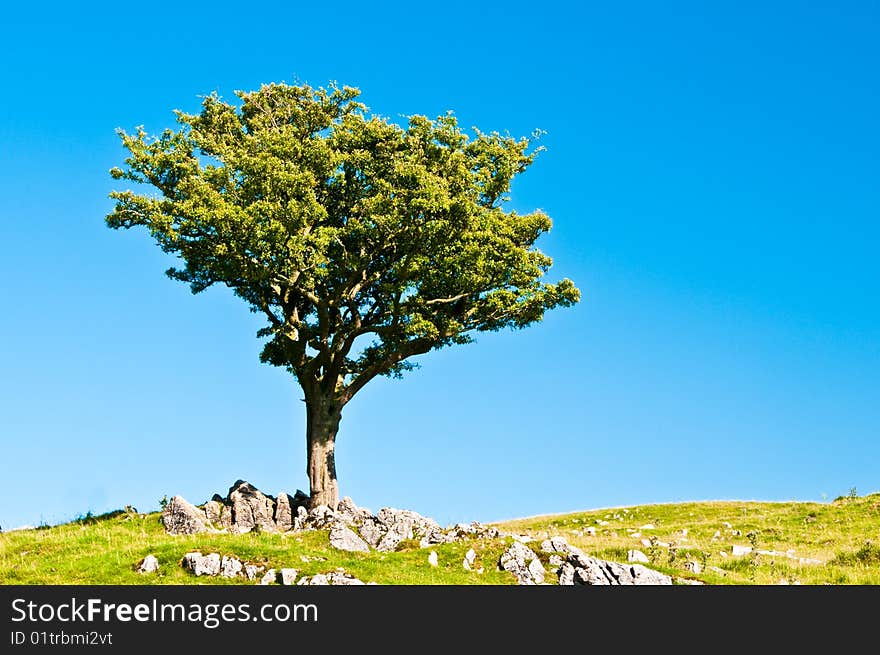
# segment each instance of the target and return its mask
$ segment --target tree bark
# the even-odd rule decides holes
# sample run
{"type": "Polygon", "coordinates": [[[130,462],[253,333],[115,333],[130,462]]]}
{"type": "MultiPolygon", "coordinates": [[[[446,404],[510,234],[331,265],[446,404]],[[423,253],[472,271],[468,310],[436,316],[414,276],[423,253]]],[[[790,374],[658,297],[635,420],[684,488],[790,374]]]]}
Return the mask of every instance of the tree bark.
{"type": "Polygon", "coordinates": [[[310,485],[310,507],[325,505],[335,510],[338,503],[338,485],[335,466],[335,441],[341,417],[342,404],[325,399],[306,397],[307,427],[307,473],[310,485]]]}

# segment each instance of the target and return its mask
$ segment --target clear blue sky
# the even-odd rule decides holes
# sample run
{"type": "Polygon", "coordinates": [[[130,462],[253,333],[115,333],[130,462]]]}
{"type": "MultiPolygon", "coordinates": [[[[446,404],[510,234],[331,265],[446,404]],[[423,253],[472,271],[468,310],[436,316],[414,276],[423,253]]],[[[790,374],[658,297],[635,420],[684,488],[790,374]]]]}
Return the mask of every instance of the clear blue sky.
{"type": "Polygon", "coordinates": [[[537,3],[311,3],[58,3],[13,3],[0,21],[0,312],[0,526],[51,523],[128,504],[154,511],[164,493],[200,502],[242,477],[270,493],[306,488],[303,402],[292,377],[258,362],[260,321],[224,288],[197,295],[162,274],[170,263],[143,231],[115,232],[103,224],[115,183],[107,172],[125,156],[113,130],[144,124],[151,133],[173,125],[172,109],[197,110],[200,95],[216,90],[226,97],[274,81],[359,85],[371,110],[386,115],[457,113],[463,124],[520,135],[546,129],[546,151],[514,187],[513,207],[545,210],[555,221],[540,247],[555,259],[552,277],[571,277],[583,291],[583,302],[526,331],[481,335],[477,344],[433,353],[405,381],[376,380],[346,408],[336,453],[342,493],[375,510],[384,505],[412,508],[442,521],[487,520],[614,505],[698,499],[817,500],[880,490],[880,130],[880,6],[877,2],[569,3],[537,3]]]}

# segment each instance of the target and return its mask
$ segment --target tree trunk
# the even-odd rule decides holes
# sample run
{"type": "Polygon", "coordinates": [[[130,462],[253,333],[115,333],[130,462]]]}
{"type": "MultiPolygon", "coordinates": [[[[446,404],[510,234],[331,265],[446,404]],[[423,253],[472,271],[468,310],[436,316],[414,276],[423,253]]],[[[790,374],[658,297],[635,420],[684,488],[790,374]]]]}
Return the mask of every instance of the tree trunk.
{"type": "Polygon", "coordinates": [[[324,399],[307,399],[307,473],[310,485],[310,507],[325,505],[335,510],[338,503],[338,485],[335,466],[335,441],[341,417],[341,405],[324,399]]]}

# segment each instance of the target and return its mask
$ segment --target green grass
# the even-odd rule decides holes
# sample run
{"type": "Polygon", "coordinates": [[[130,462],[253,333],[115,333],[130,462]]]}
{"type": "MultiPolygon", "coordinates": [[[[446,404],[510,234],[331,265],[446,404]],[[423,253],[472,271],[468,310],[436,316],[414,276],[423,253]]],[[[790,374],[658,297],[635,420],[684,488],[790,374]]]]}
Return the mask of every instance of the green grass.
{"type": "MultiPolygon", "coordinates": [[[[844,497],[829,503],[707,502],[637,506],[522,519],[496,524],[502,530],[528,535],[538,540],[559,534],[592,556],[625,562],[628,549],[639,549],[650,558],[649,566],[673,576],[678,583],[691,579],[711,584],[776,584],[782,581],[804,584],[880,584],[880,493],[862,497],[844,497]],[[730,555],[733,544],[753,547],[753,552],[740,558],[730,555]],[[793,550],[793,557],[758,554],[758,550],[784,552],[793,550]],[[821,564],[800,562],[800,558],[819,560],[821,564]],[[698,574],[689,569],[695,562],[702,569],[698,574]],[[595,528],[595,536],[585,533],[587,527],[595,528]],[[651,545],[641,545],[640,539],[651,539],[651,545]],[[640,528],[653,523],[654,529],[640,528]]],[[[290,567],[308,575],[342,569],[365,581],[383,584],[513,584],[513,576],[496,570],[496,562],[511,539],[475,540],[420,549],[407,546],[398,552],[361,554],[344,553],[330,547],[326,531],[280,534],[166,536],[157,515],[121,511],[56,526],[0,534],[0,584],[241,584],[243,580],[227,580],[217,577],[196,577],[179,566],[183,554],[192,550],[234,555],[244,561],[276,568],[290,567]],[[139,575],[133,566],[147,554],[154,554],[161,564],[158,574],[139,575]],[[462,569],[463,556],[471,546],[478,552],[477,568],[484,567],[483,574],[462,569]],[[438,552],[439,567],[431,567],[427,560],[430,550],[438,552]]]]}

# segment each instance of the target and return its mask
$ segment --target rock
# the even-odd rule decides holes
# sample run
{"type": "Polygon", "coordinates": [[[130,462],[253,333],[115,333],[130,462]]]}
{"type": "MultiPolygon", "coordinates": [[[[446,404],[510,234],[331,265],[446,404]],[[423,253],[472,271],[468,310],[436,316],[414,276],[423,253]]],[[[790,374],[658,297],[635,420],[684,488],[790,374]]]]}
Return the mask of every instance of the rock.
{"type": "Polygon", "coordinates": [[[371,547],[377,547],[384,534],[382,526],[375,517],[370,517],[364,520],[359,527],[360,535],[371,547]]]}
{"type": "Polygon", "coordinates": [[[149,554],[141,560],[137,565],[136,569],[138,573],[143,574],[156,573],[159,568],[159,563],[156,557],[151,554],[149,554]]]}
{"type": "Polygon", "coordinates": [[[338,520],[336,513],[326,505],[318,505],[310,510],[305,520],[306,526],[318,529],[322,529],[330,526],[338,520]]]}
{"type": "Polygon", "coordinates": [[[277,529],[283,532],[289,531],[294,528],[294,512],[290,496],[286,492],[282,492],[277,495],[274,519],[277,529]]]}
{"type": "Polygon", "coordinates": [[[687,570],[695,574],[698,574],[702,572],[702,565],[698,562],[693,560],[689,560],[685,562],[684,567],[687,570]]]}
{"type": "Polygon", "coordinates": [[[368,544],[352,530],[342,522],[338,521],[333,526],[330,531],[329,537],[330,545],[337,549],[352,552],[362,552],[366,553],[370,552],[370,548],[368,544]]]}
{"type": "Polygon", "coordinates": [[[598,585],[672,585],[671,577],[637,564],[626,565],[597,559],[585,556],[572,555],[560,571],[560,585],[565,577],[565,584],[598,585]],[[574,571],[567,570],[569,565],[574,571]]]}
{"type": "Polygon", "coordinates": [[[222,527],[221,520],[222,512],[224,505],[222,502],[213,499],[207,502],[203,507],[205,517],[208,523],[218,527],[222,527]]]}
{"type": "Polygon", "coordinates": [[[415,522],[411,512],[389,508],[382,508],[376,516],[380,524],[386,528],[385,533],[375,548],[381,552],[389,552],[395,550],[397,546],[401,541],[413,538],[413,526],[415,522]]]}
{"type": "Polygon", "coordinates": [[[560,553],[565,555],[576,554],[581,554],[582,550],[570,545],[562,536],[555,536],[546,540],[541,543],[541,551],[547,553],[560,553]]]}
{"type": "Polygon", "coordinates": [[[232,508],[232,516],[233,532],[240,533],[248,533],[256,528],[269,532],[276,532],[277,528],[274,519],[274,510],[275,504],[273,500],[262,493],[252,485],[242,480],[238,480],[230,489],[228,496],[229,502],[232,508]]]}
{"type": "Polygon", "coordinates": [[[435,551],[431,551],[429,554],[428,559],[428,563],[433,567],[437,567],[438,565],[438,555],[435,551]]]}
{"type": "Polygon", "coordinates": [[[221,558],[218,553],[212,553],[203,556],[200,552],[189,552],[184,555],[182,563],[183,567],[189,570],[197,576],[207,575],[214,576],[220,574],[221,558]]]}
{"type": "Polygon", "coordinates": [[[245,575],[248,580],[253,580],[257,578],[257,576],[265,570],[265,567],[251,564],[246,564],[244,568],[245,575]]]}
{"type": "Polygon", "coordinates": [[[650,561],[648,557],[642,551],[636,550],[629,550],[627,554],[627,562],[645,563],[649,563],[650,561]]]}
{"type": "Polygon", "coordinates": [[[476,560],[476,553],[474,549],[470,548],[466,553],[463,562],[463,568],[466,570],[473,570],[474,565],[476,560]]]}
{"type": "Polygon", "coordinates": [[[575,584],[575,567],[570,563],[566,562],[558,569],[558,582],[560,586],[570,586],[575,584]]]}
{"type": "Polygon", "coordinates": [[[220,563],[220,576],[226,578],[234,578],[242,574],[243,567],[242,562],[236,558],[231,556],[223,556],[220,563]]]}
{"type": "Polygon", "coordinates": [[[746,556],[752,552],[752,547],[748,546],[734,545],[732,547],[732,555],[735,557],[746,556]]]}
{"type": "Polygon", "coordinates": [[[357,526],[365,520],[372,517],[371,512],[367,509],[358,507],[351,498],[346,496],[341,499],[337,506],[336,513],[340,519],[349,525],[357,526]]]}
{"type": "Polygon", "coordinates": [[[180,496],[173,496],[162,511],[162,522],[167,533],[173,535],[186,535],[200,533],[208,531],[205,512],[191,504],[180,496]]]}
{"type": "Polygon", "coordinates": [[[298,506],[296,509],[296,514],[293,519],[293,530],[301,530],[305,528],[308,517],[308,512],[304,506],[298,506]]]}
{"type": "Polygon", "coordinates": [[[315,586],[320,585],[322,586],[330,584],[328,579],[326,575],[322,574],[316,574],[312,576],[305,576],[298,581],[297,585],[310,585],[315,586]]]}
{"type": "Polygon", "coordinates": [[[558,554],[554,554],[549,557],[549,563],[553,568],[557,570],[564,564],[566,560],[558,554]]]}
{"type": "Polygon", "coordinates": [[[284,585],[291,586],[295,584],[298,571],[297,569],[289,568],[281,568],[280,571],[281,584],[284,585]]]}
{"type": "Polygon", "coordinates": [[[643,531],[646,530],[651,530],[655,529],[655,528],[654,524],[650,523],[642,525],[638,528],[643,531]]]}
{"type": "Polygon", "coordinates": [[[273,568],[267,571],[260,580],[258,584],[261,585],[268,585],[272,584],[276,582],[277,578],[276,570],[273,568]]]}
{"type": "Polygon", "coordinates": [[[516,578],[519,585],[533,585],[543,583],[545,570],[537,555],[528,547],[518,541],[514,542],[499,558],[499,568],[512,573],[516,578]]]}

